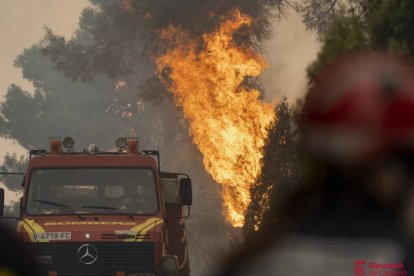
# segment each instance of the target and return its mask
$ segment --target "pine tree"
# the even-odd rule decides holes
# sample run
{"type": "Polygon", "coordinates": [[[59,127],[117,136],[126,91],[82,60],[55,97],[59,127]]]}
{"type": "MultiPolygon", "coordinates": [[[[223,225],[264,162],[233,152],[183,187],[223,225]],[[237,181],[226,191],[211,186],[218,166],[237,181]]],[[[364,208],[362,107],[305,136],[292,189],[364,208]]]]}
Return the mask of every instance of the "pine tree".
{"type": "Polygon", "coordinates": [[[394,54],[403,55],[409,58],[414,58],[414,2],[410,0],[403,0],[399,1],[389,0],[365,0],[360,2],[359,13],[339,13],[334,15],[325,29],[326,30],[322,37],[322,46],[317,58],[308,68],[308,76],[310,85],[319,72],[327,65],[340,56],[355,51],[365,49],[389,52],[394,54]]]}
{"type": "MultiPolygon", "coordinates": [[[[27,165],[27,161],[25,157],[22,156],[17,158],[16,154],[7,154],[4,158],[3,164],[0,167],[0,172],[24,172],[27,165]]],[[[22,182],[24,179],[22,175],[0,175],[0,180],[10,191],[17,192],[21,192],[22,188],[22,182]]],[[[21,202],[17,201],[15,203],[5,207],[5,214],[9,216],[19,217],[20,203],[21,202]]]]}
{"type": "Polygon", "coordinates": [[[246,223],[244,227],[244,232],[247,237],[253,233],[263,231],[268,225],[272,224],[275,217],[275,211],[280,203],[280,191],[288,189],[292,189],[299,184],[301,175],[300,166],[297,149],[297,139],[294,132],[294,119],[292,110],[285,96],[280,103],[276,105],[275,110],[277,118],[268,128],[268,136],[266,140],[266,144],[263,149],[262,170],[260,175],[251,189],[251,202],[246,215],[246,223]]]}

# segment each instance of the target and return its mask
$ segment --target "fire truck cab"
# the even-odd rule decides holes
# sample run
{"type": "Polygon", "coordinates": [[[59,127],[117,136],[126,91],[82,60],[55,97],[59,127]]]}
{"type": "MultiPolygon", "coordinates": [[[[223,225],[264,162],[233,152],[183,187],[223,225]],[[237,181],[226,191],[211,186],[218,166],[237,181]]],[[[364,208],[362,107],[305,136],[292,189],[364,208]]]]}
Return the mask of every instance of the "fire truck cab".
{"type": "MultiPolygon", "coordinates": [[[[110,275],[123,276],[154,275],[190,275],[190,269],[184,218],[188,217],[192,202],[191,179],[184,173],[168,173],[160,171],[160,159],[158,151],[146,151],[138,152],[138,142],[136,138],[119,138],[116,143],[118,149],[110,152],[101,152],[95,144],[80,152],[74,151],[74,141],[70,138],[61,139],[53,138],[50,142],[50,150],[31,150],[27,171],[24,176],[20,215],[17,231],[18,239],[27,245],[39,270],[39,275],[57,276],[76,275],[110,275]]],[[[5,198],[0,196],[0,212],[3,212],[5,198]]],[[[0,189],[0,195],[4,194],[4,190],[0,189]]]]}

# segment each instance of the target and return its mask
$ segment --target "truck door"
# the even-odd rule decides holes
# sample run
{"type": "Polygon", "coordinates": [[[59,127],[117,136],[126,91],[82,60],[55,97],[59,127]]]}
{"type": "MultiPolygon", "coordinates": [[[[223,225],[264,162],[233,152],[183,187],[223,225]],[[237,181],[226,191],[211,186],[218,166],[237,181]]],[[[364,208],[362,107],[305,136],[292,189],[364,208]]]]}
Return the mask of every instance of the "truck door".
{"type": "Polygon", "coordinates": [[[178,174],[172,173],[161,173],[162,184],[166,211],[166,217],[165,224],[168,240],[167,249],[169,254],[178,256],[178,263],[180,270],[180,275],[189,275],[190,270],[189,261],[185,223],[183,216],[183,209],[180,203],[179,198],[178,184],[179,178],[178,174]]]}

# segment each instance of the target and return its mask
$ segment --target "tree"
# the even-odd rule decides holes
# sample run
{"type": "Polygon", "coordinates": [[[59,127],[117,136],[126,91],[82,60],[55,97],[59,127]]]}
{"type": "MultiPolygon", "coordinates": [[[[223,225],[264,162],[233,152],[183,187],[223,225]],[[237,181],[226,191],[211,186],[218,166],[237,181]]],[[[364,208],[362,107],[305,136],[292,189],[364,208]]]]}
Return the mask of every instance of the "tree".
{"type": "Polygon", "coordinates": [[[265,231],[267,227],[271,225],[276,217],[277,206],[282,205],[283,195],[287,190],[295,188],[300,182],[301,176],[301,172],[297,149],[297,138],[294,133],[295,128],[294,113],[285,96],[280,103],[276,105],[275,109],[277,121],[274,121],[268,128],[269,133],[263,150],[262,167],[261,173],[255,184],[251,190],[251,202],[246,215],[246,223],[244,227],[245,236],[248,237],[259,232],[265,231]]]}
{"type": "MultiPolygon", "coordinates": [[[[27,165],[27,161],[25,157],[22,156],[17,158],[16,154],[7,154],[4,158],[3,164],[0,167],[0,172],[24,172],[27,165]]],[[[23,176],[19,175],[0,175],[0,181],[5,184],[8,189],[14,192],[21,192],[22,186],[23,176]]],[[[5,207],[5,211],[6,215],[18,217],[20,208],[20,202],[18,201],[11,205],[5,207]]]]}
{"type": "Polygon", "coordinates": [[[344,15],[359,18],[364,15],[365,9],[366,0],[302,0],[295,4],[294,7],[298,12],[302,14],[303,21],[307,28],[311,30],[315,30],[320,38],[323,38],[327,32],[329,28],[338,17],[344,15]]]}
{"type": "Polygon", "coordinates": [[[317,58],[308,69],[308,76],[310,84],[319,72],[328,64],[341,55],[357,50],[366,49],[385,51],[390,52],[408,57],[414,57],[414,2],[409,0],[394,1],[390,0],[367,0],[363,2],[363,11],[357,15],[341,14],[337,14],[327,28],[322,40],[322,47],[317,58]]]}
{"type": "Polygon", "coordinates": [[[366,25],[366,31],[370,39],[371,48],[386,50],[398,54],[400,54],[412,57],[414,53],[414,2],[409,0],[394,1],[390,0],[369,0],[365,17],[366,25]]]}
{"type": "Polygon", "coordinates": [[[310,83],[325,66],[330,63],[336,58],[341,55],[349,52],[363,49],[368,47],[369,42],[365,32],[361,27],[361,22],[358,17],[351,16],[349,17],[339,17],[333,20],[332,24],[328,29],[323,39],[323,43],[316,60],[307,68],[308,78],[310,83]]]}

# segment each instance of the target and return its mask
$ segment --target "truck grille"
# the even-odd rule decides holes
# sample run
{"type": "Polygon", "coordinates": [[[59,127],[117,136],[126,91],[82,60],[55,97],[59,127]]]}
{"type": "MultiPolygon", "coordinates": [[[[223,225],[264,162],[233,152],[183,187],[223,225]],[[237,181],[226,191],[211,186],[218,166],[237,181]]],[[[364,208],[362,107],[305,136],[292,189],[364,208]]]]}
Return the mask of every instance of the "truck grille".
{"type": "Polygon", "coordinates": [[[118,239],[122,240],[127,239],[135,239],[150,240],[150,234],[139,234],[135,235],[123,234],[114,234],[110,233],[108,234],[102,234],[101,237],[104,240],[111,240],[118,239]]]}
{"type": "MultiPolygon", "coordinates": [[[[33,252],[34,258],[41,272],[52,271],[56,271],[58,275],[113,275],[118,271],[123,271],[127,273],[149,273],[154,272],[155,268],[154,260],[155,248],[154,242],[121,243],[109,242],[91,242],[90,245],[96,248],[96,260],[88,255],[82,262],[78,257],[78,252],[79,248],[88,243],[40,243],[30,244],[31,250],[33,252]]],[[[92,248],[90,253],[95,256],[92,248]]]]}

